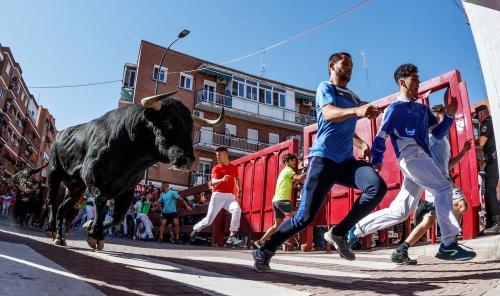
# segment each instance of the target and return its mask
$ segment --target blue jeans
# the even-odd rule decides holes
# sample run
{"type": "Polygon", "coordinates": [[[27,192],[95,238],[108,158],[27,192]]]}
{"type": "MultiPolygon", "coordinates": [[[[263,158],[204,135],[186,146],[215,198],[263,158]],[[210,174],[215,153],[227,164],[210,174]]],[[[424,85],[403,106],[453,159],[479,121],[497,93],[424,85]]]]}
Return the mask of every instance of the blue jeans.
{"type": "Polygon", "coordinates": [[[321,157],[313,157],[310,161],[306,180],[303,189],[301,202],[298,210],[295,216],[281,224],[277,230],[265,244],[262,249],[273,252],[290,237],[302,230],[313,221],[324,203],[327,195],[331,188],[335,184],[339,184],[347,187],[359,189],[363,194],[355,201],[351,210],[347,215],[331,232],[335,235],[344,236],[349,230],[353,226],[360,220],[371,212],[379,203],[387,191],[387,187],[384,181],[373,169],[368,163],[352,159],[341,163],[337,163],[329,159],[321,157]]]}

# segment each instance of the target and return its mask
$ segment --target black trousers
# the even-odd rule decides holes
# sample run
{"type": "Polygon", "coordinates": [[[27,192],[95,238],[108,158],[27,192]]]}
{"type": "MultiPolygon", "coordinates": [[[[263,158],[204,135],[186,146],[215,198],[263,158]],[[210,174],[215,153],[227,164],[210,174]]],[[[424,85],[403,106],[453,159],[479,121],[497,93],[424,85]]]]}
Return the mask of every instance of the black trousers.
{"type": "Polygon", "coordinates": [[[486,215],[487,220],[489,226],[491,226],[492,218],[495,216],[500,215],[500,207],[499,202],[497,196],[497,184],[499,179],[499,175],[498,164],[497,159],[492,159],[486,162],[485,171],[486,175],[485,184],[485,193],[486,215]]]}

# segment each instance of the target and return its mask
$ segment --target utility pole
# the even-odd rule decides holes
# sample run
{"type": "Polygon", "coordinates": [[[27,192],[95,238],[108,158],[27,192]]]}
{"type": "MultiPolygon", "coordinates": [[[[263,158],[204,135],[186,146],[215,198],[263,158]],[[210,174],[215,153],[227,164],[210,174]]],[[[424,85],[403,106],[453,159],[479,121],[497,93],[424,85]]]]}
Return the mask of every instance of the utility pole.
{"type": "Polygon", "coordinates": [[[265,52],[265,50],[261,49],[260,56],[260,65],[261,77],[264,77],[264,74],[266,70],[266,66],[267,65],[263,64],[263,56],[265,52]]]}
{"type": "Polygon", "coordinates": [[[372,99],[371,88],[370,82],[369,81],[368,68],[366,60],[366,55],[364,49],[361,49],[361,55],[363,59],[363,66],[365,70],[365,76],[367,85],[368,93],[368,98],[371,99],[372,99]]]}

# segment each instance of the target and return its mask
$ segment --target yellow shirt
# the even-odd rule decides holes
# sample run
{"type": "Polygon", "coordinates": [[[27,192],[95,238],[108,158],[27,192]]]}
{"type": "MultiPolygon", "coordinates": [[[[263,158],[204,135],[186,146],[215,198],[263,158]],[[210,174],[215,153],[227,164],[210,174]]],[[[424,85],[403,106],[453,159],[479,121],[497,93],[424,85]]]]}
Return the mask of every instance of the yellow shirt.
{"type": "Polygon", "coordinates": [[[287,166],[280,172],[277,182],[274,197],[272,201],[290,201],[291,194],[293,182],[293,178],[292,178],[295,173],[295,172],[291,167],[287,166]]]}

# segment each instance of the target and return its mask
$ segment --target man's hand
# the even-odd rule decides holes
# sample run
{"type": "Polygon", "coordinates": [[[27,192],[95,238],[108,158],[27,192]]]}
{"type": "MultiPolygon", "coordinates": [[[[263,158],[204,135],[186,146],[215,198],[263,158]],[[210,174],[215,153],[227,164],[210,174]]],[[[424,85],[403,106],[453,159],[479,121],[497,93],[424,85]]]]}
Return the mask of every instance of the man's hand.
{"type": "Polygon", "coordinates": [[[365,117],[369,118],[373,118],[380,114],[380,108],[372,105],[371,104],[367,104],[356,108],[355,111],[357,117],[360,118],[365,117]]]}
{"type": "Polygon", "coordinates": [[[360,149],[361,149],[361,159],[367,162],[370,162],[371,156],[371,152],[370,148],[368,144],[364,143],[360,149]]]}
{"type": "Polygon", "coordinates": [[[240,199],[241,199],[242,195],[242,191],[238,191],[238,193],[237,198],[240,199]]]}
{"type": "Polygon", "coordinates": [[[472,142],[473,140],[472,139],[468,139],[464,144],[463,149],[462,149],[464,153],[468,152],[472,147],[473,143],[472,142]]]}
{"type": "Polygon", "coordinates": [[[447,106],[446,107],[446,111],[449,115],[454,116],[456,114],[458,107],[458,102],[456,97],[452,96],[451,99],[451,100],[447,106]]]}
{"type": "Polygon", "coordinates": [[[374,164],[373,167],[375,172],[378,173],[380,172],[382,168],[382,164],[374,164]]]}
{"type": "Polygon", "coordinates": [[[188,205],[186,206],[187,210],[192,211],[193,210],[191,206],[188,205]]]}
{"type": "Polygon", "coordinates": [[[223,182],[225,182],[229,181],[230,177],[229,175],[225,175],[222,179],[223,179],[223,182]]]}

